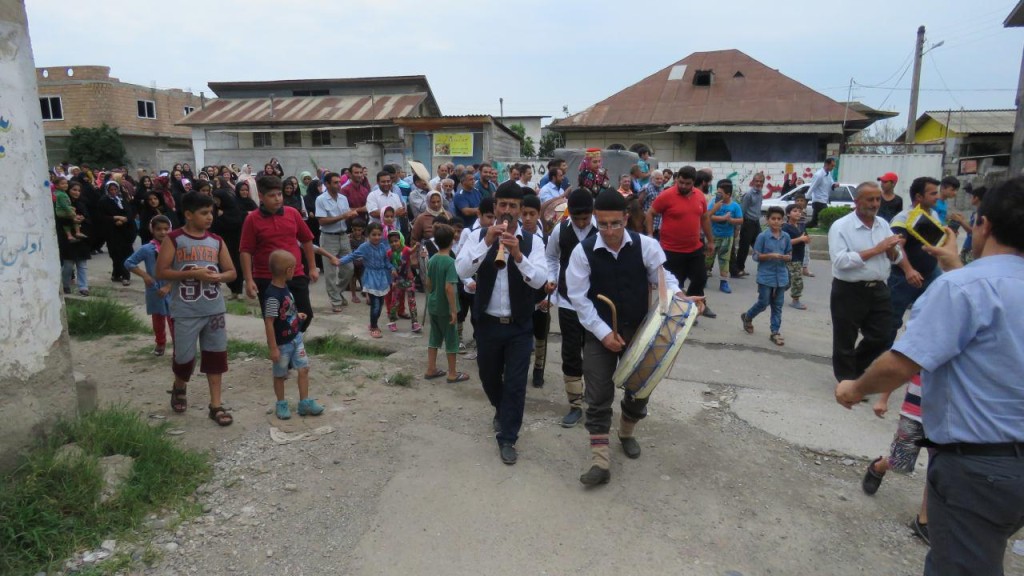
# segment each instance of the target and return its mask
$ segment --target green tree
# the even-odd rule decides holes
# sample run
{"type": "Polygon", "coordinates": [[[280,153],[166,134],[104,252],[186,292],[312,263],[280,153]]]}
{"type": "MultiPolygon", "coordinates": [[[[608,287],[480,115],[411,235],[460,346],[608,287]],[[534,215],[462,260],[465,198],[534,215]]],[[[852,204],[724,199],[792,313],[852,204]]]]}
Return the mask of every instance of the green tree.
{"type": "Polygon", "coordinates": [[[563,147],[564,143],[561,134],[551,131],[549,131],[541,137],[538,155],[542,158],[550,158],[554,156],[554,151],[558,148],[563,147]]]}
{"type": "Polygon", "coordinates": [[[92,166],[115,167],[127,164],[126,149],[118,129],[104,124],[97,128],[90,128],[78,126],[71,129],[68,144],[68,155],[70,160],[76,164],[88,163],[92,166]]]}
{"type": "Polygon", "coordinates": [[[536,156],[537,154],[534,142],[531,137],[525,135],[525,127],[520,123],[516,123],[508,127],[519,136],[522,140],[521,144],[520,155],[525,158],[531,158],[536,156]]]}

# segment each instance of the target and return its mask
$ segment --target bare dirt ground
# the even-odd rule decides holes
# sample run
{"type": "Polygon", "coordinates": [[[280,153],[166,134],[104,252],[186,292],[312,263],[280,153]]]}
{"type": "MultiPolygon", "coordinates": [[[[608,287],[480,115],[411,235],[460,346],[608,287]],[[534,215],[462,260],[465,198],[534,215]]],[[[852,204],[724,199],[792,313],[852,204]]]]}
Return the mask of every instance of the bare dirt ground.
{"type": "MultiPolygon", "coordinates": [[[[787,320],[787,348],[778,351],[768,342],[763,317],[756,340],[741,333],[736,315],[753,301],[752,281],[734,283],[735,295],[709,294],[720,319],[700,321],[673,371],[652,396],[650,416],[637,427],[644,455],[629,461],[613,441],[611,484],[586,490],[576,478],[589,464],[588,436],[582,427],[566,430],[556,424],[565,410],[558,358],[558,336],[550,341],[546,388],[529,390],[518,465],[505,467],[498,458],[490,421],[493,413],[479,385],[474,362],[459,358],[472,380],[458,384],[424,380],[426,336],[409,335],[407,320],[396,335],[387,332],[381,345],[398,351],[384,361],[361,361],[342,372],[313,357],[311,391],[328,408],[324,416],[281,422],[268,413],[273,403],[268,359],[232,359],[223,397],[236,423],[221,429],[206,417],[207,392],[203,377],[194,377],[189,390],[190,411],[180,416],[169,409],[170,359],[149,357],[150,337],[118,336],[72,344],[76,369],[98,382],[101,402],[128,402],[143,414],[172,422],[183,444],[214,453],[215,478],[198,492],[203,515],[148,536],[162,556],[149,566],[139,562],[134,573],[294,575],[347,574],[587,574],[800,575],[921,574],[926,547],[906,527],[921,500],[924,462],[911,478],[889,473],[876,497],[864,496],[859,485],[867,457],[887,451],[901,394],[895,394],[887,420],[877,420],[865,407],[850,413],[834,404],[828,354],[827,278],[808,286],[810,312],[787,320]],[[290,433],[311,432],[311,438],[280,445],[270,438],[271,425],[290,433]],[[388,383],[400,371],[417,376],[409,388],[388,383]]],[[[326,315],[322,286],[311,287],[318,315],[310,332],[364,335],[368,307],[352,303],[341,315],[326,315]]],[[[257,318],[231,315],[227,325],[232,338],[262,341],[262,324],[257,318]]],[[[113,290],[114,296],[132,305],[141,304],[141,283],[113,290]]],[[[1024,574],[1024,561],[1007,551],[1007,573],[1024,574]]],[[[99,286],[107,263],[99,259],[91,275],[99,286]]],[[[288,398],[297,401],[293,381],[289,381],[288,398]]]]}

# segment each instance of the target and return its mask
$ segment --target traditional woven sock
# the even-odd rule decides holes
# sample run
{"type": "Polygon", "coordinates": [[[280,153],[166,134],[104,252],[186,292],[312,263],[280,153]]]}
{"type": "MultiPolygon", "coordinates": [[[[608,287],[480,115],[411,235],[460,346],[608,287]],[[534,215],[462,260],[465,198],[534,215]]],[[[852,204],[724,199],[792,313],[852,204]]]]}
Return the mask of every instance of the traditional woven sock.
{"type": "Polygon", "coordinates": [[[620,417],[620,421],[618,431],[619,438],[629,438],[633,437],[634,428],[637,422],[627,419],[624,415],[620,417]]]}
{"type": "Polygon", "coordinates": [[[610,468],[610,461],[609,438],[608,434],[595,434],[590,436],[591,449],[592,455],[592,463],[593,465],[606,470],[610,468]]]}
{"type": "Polygon", "coordinates": [[[571,407],[576,408],[582,408],[584,385],[582,377],[572,376],[567,376],[563,375],[564,382],[568,400],[571,407]]]}
{"type": "Polygon", "coordinates": [[[535,339],[535,356],[534,369],[543,369],[545,365],[546,355],[547,351],[546,340],[540,339],[535,339]]]}

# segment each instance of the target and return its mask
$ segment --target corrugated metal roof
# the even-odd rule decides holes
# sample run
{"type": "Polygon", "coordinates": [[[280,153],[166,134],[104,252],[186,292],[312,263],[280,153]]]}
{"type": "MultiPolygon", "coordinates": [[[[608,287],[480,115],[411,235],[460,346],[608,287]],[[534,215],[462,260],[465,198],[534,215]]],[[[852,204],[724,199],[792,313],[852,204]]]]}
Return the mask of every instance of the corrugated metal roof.
{"type": "Polygon", "coordinates": [[[419,93],[391,95],[385,94],[367,95],[298,97],[273,97],[274,116],[270,116],[271,98],[220,98],[208,102],[203,109],[197,109],[177,124],[191,126],[214,125],[290,124],[312,123],[329,125],[356,122],[381,121],[417,115],[419,106],[428,97],[427,93],[419,93]]]}
{"type": "Polygon", "coordinates": [[[551,128],[564,130],[687,124],[743,124],[842,123],[845,116],[848,121],[864,121],[866,117],[763,64],[737,49],[694,53],[579,113],[552,123],[551,128]],[[694,74],[711,70],[712,77],[710,86],[694,86],[694,74]]]}
{"type": "Polygon", "coordinates": [[[714,125],[704,124],[690,124],[688,125],[677,125],[669,127],[665,132],[676,133],[712,132],[717,133],[774,133],[797,134],[843,134],[842,124],[779,124],[775,125],[755,124],[714,125]]]}
{"type": "MultiPolygon", "coordinates": [[[[948,124],[948,130],[961,134],[1006,134],[1014,132],[1016,109],[996,109],[994,110],[964,110],[942,111],[928,111],[923,114],[930,117],[944,126],[948,124]]],[[[919,119],[918,126],[922,123],[919,119]]]]}

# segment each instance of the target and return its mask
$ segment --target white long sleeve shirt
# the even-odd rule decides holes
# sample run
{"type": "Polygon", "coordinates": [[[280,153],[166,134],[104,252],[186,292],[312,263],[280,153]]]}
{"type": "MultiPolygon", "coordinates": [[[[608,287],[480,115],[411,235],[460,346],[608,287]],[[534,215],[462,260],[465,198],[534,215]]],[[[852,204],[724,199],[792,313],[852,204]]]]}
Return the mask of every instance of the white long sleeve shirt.
{"type": "MultiPolygon", "coordinates": [[[[497,317],[507,317],[512,315],[508,273],[509,267],[516,266],[527,285],[535,289],[542,288],[547,278],[547,268],[544,251],[544,244],[534,242],[529,256],[524,255],[521,262],[517,262],[509,255],[506,269],[498,270],[493,292],[485,310],[487,314],[497,317]]],[[[486,231],[480,228],[467,238],[456,258],[456,270],[460,278],[472,277],[478,270],[490,248],[486,241],[486,231]]],[[[518,238],[523,238],[523,229],[517,225],[515,234],[518,238]]]]}
{"type": "MultiPolygon", "coordinates": [[[[560,263],[561,251],[559,242],[562,225],[558,223],[552,231],[548,239],[546,249],[546,253],[548,272],[548,280],[556,285],[556,290],[552,295],[552,301],[557,303],[558,307],[570,310],[575,309],[569,300],[561,297],[558,291],[558,282],[560,271],[560,263]]],[[[586,228],[582,229],[577,228],[571,221],[569,225],[580,242],[587,238],[596,223],[593,217],[586,228]]]]}
{"type": "Polygon", "coordinates": [[[894,235],[887,221],[876,216],[870,228],[853,211],[834,222],[829,231],[828,238],[830,259],[832,264],[832,274],[834,278],[847,282],[880,281],[885,282],[889,278],[891,265],[900,263],[903,258],[903,251],[897,246],[897,258],[892,262],[884,252],[864,261],[859,252],[875,247],[884,239],[894,235]]]}

